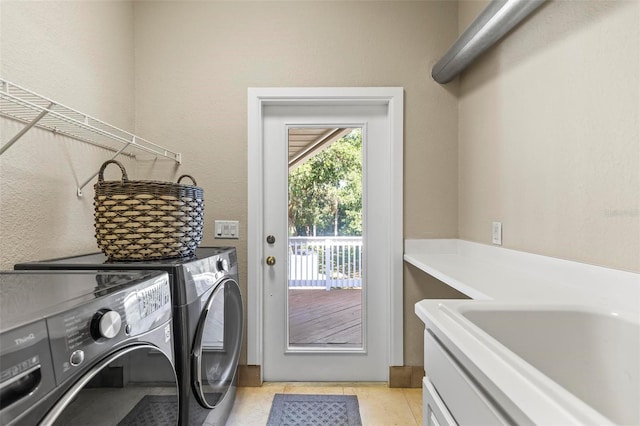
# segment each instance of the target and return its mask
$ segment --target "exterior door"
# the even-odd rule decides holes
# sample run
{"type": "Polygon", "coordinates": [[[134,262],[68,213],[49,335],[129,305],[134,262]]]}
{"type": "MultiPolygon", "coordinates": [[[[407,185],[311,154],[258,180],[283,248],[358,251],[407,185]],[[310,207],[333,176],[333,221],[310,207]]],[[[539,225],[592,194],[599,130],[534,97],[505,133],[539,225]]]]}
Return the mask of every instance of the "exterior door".
{"type": "MultiPolygon", "coordinates": [[[[265,259],[263,266],[264,336],[264,379],[270,381],[384,381],[388,379],[389,356],[389,314],[388,295],[389,265],[386,248],[389,230],[388,217],[390,179],[388,169],[389,130],[386,119],[389,108],[385,105],[349,106],[273,106],[264,107],[264,159],[263,176],[264,192],[263,239],[265,259]],[[354,344],[318,344],[312,341],[307,344],[291,341],[290,311],[294,308],[288,290],[294,262],[300,262],[299,255],[293,255],[289,244],[288,201],[288,142],[291,129],[311,129],[315,127],[348,128],[362,129],[362,205],[362,289],[360,299],[361,313],[359,318],[361,339],[354,344]]],[[[327,316],[317,327],[328,329],[335,326],[327,316]]],[[[330,274],[328,268],[324,272],[325,277],[330,274]]]]}

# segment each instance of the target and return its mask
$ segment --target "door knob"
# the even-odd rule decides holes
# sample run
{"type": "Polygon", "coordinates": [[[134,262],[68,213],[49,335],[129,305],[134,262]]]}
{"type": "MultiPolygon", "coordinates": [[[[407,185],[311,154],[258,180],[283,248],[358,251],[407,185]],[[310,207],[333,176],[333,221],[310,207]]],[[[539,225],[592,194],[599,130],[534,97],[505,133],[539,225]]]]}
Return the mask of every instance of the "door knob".
{"type": "Polygon", "coordinates": [[[266,259],[266,264],[270,266],[271,266],[275,265],[276,261],[275,257],[273,256],[268,256],[266,259]]]}

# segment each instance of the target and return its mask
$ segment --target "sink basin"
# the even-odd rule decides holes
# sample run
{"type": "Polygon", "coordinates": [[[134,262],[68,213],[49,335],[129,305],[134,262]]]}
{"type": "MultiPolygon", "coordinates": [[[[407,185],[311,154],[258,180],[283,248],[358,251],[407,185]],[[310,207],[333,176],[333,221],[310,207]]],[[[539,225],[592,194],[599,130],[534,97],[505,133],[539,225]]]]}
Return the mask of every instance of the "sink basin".
{"type": "Polygon", "coordinates": [[[635,317],[588,308],[559,306],[534,306],[502,305],[475,303],[452,304],[453,310],[526,362],[610,420],[615,423],[623,425],[640,424],[640,325],[635,317]]]}

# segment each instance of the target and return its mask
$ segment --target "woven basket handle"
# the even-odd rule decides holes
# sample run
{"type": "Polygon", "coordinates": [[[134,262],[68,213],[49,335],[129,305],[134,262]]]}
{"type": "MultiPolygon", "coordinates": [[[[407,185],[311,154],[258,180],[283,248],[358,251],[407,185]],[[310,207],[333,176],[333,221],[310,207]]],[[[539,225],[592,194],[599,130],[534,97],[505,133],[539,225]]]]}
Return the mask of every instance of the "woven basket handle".
{"type": "Polygon", "coordinates": [[[98,178],[98,182],[102,183],[103,181],[104,183],[104,171],[109,164],[116,164],[120,169],[122,173],[122,176],[121,180],[123,183],[129,180],[125,169],[123,165],[119,162],[115,160],[107,160],[109,161],[104,162],[101,167],[99,171],[98,178]]]}
{"type": "Polygon", "coordinates": [[[185,174],[185,175],[180,176],[177,181],[178,185],[182,179],[186,177],[192,180],[193,184],[193,185],[197,186],[196,180],[190,175],[185,174]]]}

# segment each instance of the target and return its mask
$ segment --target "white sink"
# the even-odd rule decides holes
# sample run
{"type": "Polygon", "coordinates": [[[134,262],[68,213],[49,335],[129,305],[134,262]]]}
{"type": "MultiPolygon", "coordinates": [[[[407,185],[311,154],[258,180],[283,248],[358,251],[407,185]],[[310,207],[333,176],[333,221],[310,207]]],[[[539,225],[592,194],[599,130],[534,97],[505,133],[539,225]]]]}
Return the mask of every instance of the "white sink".
{"type": "Polygon", "coordinates": [[[617,424],[630,425],[640,424],[640,410],[638,405],[640,400],[640,326],[629,319],[616,314],[583,309],[560,310],[554,307],[509,309],[505,307],[500,309],[494,308],[467,307],[459,309],[463,316],[531,365],[617,424]]]}
{"type": "Polygon", "coordinates": [[[425,308],[422,315],[417,311],[427,326],[470,372],[476,371],[487,384],[487,389],[494,387],[509,398],[509,402],[535,424],[550,424],[567,421],[584,424],[601,424],[606,422],[623,425],[640,425],[640,323],[637,316],[588,308],[563,305],[533,305],[470,301],[425,301],[425,308]]]}

